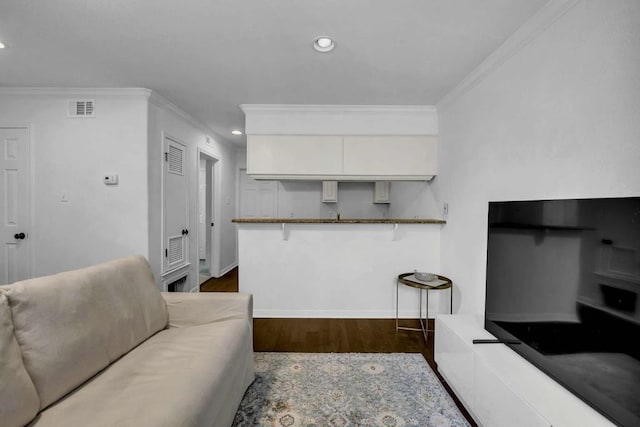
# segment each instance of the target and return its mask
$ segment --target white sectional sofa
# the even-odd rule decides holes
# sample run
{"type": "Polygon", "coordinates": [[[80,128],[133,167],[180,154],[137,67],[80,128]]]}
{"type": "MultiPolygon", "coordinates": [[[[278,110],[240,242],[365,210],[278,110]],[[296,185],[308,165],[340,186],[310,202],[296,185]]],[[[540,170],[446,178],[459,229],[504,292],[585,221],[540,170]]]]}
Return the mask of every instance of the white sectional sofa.
{"type": "Polygon", "coordinates": [[[119,426],[154,427],[229,426],[246,389],[254,379],[252,337],[252,296],[247,294],[220,293],[192,294],[158,292],[147,261],[143,257],[135,256],[83,269],[20,282],[0,288],[0,424],[6,427],[30,425],[36,427],[63,426],[119,426]]]}

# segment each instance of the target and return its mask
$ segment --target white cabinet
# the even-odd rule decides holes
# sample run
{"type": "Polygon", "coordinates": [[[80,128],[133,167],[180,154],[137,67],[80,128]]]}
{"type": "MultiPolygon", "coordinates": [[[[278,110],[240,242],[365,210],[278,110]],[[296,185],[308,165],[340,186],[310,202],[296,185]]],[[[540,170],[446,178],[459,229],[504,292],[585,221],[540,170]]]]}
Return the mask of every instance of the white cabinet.
{"type": "Polygon", "coordinates": [[[594,426],[613,427],[612,423],[512,350],[502,344],[473,344],[472,340],[478,338],[491,339],[495,338],[483,328],[481,318],[469,315],[436,315],[434,348],[435,358],[440,373],[479,425],[490,427],[526,426],[531,427],[565,426],[570,427],[594,426]]]}
{"type": "Polygon", "coordinates": [[[340,175],[342,171],[342,137],[336,136],[250,135],[247,138],[247,174],[264,179],[274,178],[287,179],[320,179],[324,176],[340,175]]]}
{"type": "Polygon", "coordinates": [[[549,427],[551,424],[538,413],[523,399],[511,390],[507,384],[501,380],[499,372],[495,372],[490,365],[475,354],[473,367],[474,371],[473,381],[474,387],[473,391],[474,397],[474,411],[484,426],[507,427],[517,426],[522,427],[549,427]]]}
{"type": "Polygon", "coordinates": [[[478,417],[473,413],[474,392],[474,383],[472,380],[474,376],[474,355],[471,346],[466,343],[460,336],[450,329],[448,324],[439,321],[439,316],[436,316],[435,338],[434,343],[435,359],[438,366],[438,371],[441,373],[462,403],[475,419],[478,417]]]}
{"type": "Polygon", "coordinates": [[[338,199],[338,181],[322,181],[322,203],[337,203],[338,199]]]}
{"type": "Polygon", "coordinates": [[[257,179],[276,179],[358,181],[429,180],[437,173],[437,137],[425,135],[419,136],[340,136],[298,135],[247,135],[247,173],[257,179]]]}
{"type": "Polygon", "coordinates": [[[382,204],[386,204],[390,203],[390,187],[391,183],[388,181],[376,181],[374,184],[374,203],[382,204]]]}
{"type": "Polygon", "coordinates": [[[427,179],[437,174],[437,138],[433,136],[344,136],[344,165],[343,174],[347,176],[373,176],[388,180],[401,178],[408,179],[412,177],[416,179],[427,179]]]}

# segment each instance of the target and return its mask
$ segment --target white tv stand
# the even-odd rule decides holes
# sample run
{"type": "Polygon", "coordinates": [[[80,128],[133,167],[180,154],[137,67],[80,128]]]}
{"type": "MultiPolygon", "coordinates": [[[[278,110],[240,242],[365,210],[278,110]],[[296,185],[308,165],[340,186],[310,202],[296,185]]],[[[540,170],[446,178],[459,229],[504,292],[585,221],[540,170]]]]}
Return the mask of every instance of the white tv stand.
{"type": "Polygon", "coordinates": [[[496,338],[484,329],[482,317],[467,315],[437,315],[435,331],[435,359],[439,371],[477,423],[485,427],[540,426],[610,427],[614,425],[607,419],[546,375],[515,352],[503,344],[472,344],[472,339],[489,339],[496,338]]]}

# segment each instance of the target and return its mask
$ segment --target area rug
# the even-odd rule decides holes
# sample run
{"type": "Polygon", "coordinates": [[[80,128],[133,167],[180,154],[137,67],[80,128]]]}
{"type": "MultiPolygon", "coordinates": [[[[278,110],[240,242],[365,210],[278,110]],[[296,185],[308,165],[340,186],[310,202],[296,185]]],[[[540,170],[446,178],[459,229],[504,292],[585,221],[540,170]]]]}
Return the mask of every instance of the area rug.
{"type": "Polygon", "coordinates": [[[256,379],[247,391],[234,419],[233,426],[323,427],[370,426],[399,427],[403,426],[430,427],[453,427],[469,425],[422,355],[405,353],[382,354],[378,353],[254,353],[256,379]]]}

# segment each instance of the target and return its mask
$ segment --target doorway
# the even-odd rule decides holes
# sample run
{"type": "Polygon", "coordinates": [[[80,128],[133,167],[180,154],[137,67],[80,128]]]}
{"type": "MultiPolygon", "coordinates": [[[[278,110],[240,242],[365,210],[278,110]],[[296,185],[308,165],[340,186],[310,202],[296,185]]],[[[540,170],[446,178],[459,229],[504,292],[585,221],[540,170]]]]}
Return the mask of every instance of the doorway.
{"type": "Polygon", "coordinates": [[[30,243],[31,205],[30,166],[31,162],[29,129],[25,127],[0,127],[0,199],[2,207],[0,211],[0,237],[2,244],[0,259],[0,285],[7,284],[31,278],[31,247],[30,243]]]}
{"type": "Polygon", "coordinates": [[[219,192],[218,185],[219,181],[218,176],[218,159],[202,151],[198,150],[198,235],[199,285],[210,278],[219,276],[219,257],[220,259],[219,241],[216,223],[219,216],[219,208],[216,199],[219,192]]]}

